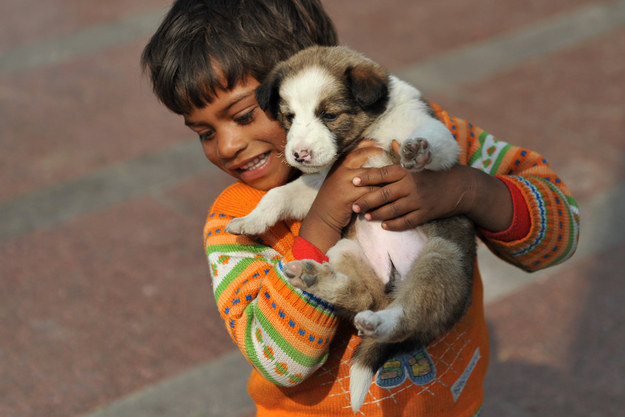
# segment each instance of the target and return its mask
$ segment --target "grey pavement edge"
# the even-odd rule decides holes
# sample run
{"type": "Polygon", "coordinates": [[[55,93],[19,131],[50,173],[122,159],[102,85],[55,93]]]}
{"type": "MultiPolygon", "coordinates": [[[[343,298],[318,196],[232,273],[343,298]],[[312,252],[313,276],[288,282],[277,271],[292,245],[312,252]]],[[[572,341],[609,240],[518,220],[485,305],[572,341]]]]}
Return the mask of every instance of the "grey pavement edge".
{"type": "MultiPolygon", "coordinates": [[[[625,0],[583,9],[536,24],[509,36],[462,49],[407,68],[398,74],[419,85],[431,82],[435,89],[443,89],[449,86],[484,78],[498,71],[506,69],[523,60],[539,57],[579,43],[622,26],[625,22],[625,0]],[[466,76],[451,70],[453,63],[475,55],[481,55],[484,62],[490,62],[483,71],[466,76]],[[435,77],[437,65],[448,70],[442,73],[447,79],[435,77]],[[520,59],[515,58],[520,49],[527,50],[520,59]]],[[[234,416],[251,409],[253,405],[244,390],[249,372],[249,366],[237,351],[122,399],[82,417],[169,416],[234,416]],[[234,397],[237,401],[223,401],[234,397]],[[229,378],[224,378],[224,368],[229,378]]],[[[544,278],[589,256],[625,240],[625,221],[614,208],[625,206],[625,184],[620,184],[589,202],[581,208],[584,218],[581,233],[583,237],[575,257],[564,266],[533,274],[527,274],[496,259],[484,247],[480,248],[480,263],[486,286],[485,302],[492,302],[513,292],[530,282],[544,278]]]]}
{"type": "MultiPolygon", "coordinates": [[[[132,159],[112,167],[108,167],[77,179],[37,190],[0,204],[0,241],[31,231],[36,227],[52,227],[74,217],[94,210],[103,209],[126,198],[139,197],[149,191],[156,191],[205,170],[217,170],[205,161],[194,142],[190,140],[153,155],[132,159]],[[159,161],[157,170],[153,162],[154,157],[159,161]]],[[[398,75],[419,86],[426,85],[431,92],[483,78],[508,68],[524,59],[536,58],[573,45],[625,25],[625,0],[621,0],[597,6],[587,7],[537,23],[507,36],[469,46],[398,71],[398,75]],[[469,60],[477,60],[476,65],[466,65],[469,60]],[[468,68],[478,68],[471,73],[464,73],[468,68]],[[489,65],[477,65],[486,61],[489,65]]],[[[112,46],[112,42],[128,42],[149,32],[149,28],[156,26],[163,11],[137,16],[83,31],[74,38],[64,38],[45,42],[51,51],[60,51],[67,46],[75,45],[75,53],[88,51],[82,45],[92,43],[91,54],[96,52],[95,44],[100,34],[109,41],[99,43],[99,47],[112,46]],[[79,42],[81,35],[88,39],[79,42]],[[109,32],[123,34],[116,37],[109,32]]],[[[30,64],[27,58],[19,58],[20,54],[14,53],[13,59],[18,61],[17,66],[30,64]],[[19,64],[19,59],[25,59],[25,63],[19,64]]],[[[12,55],[10,51],[0,56],[0,63],[12,55]]],[[[50,64],[51,60],[42,60],[39,65],[50,64]]],[[[40,50],[40,45],[31,49],[40,50]]]]}

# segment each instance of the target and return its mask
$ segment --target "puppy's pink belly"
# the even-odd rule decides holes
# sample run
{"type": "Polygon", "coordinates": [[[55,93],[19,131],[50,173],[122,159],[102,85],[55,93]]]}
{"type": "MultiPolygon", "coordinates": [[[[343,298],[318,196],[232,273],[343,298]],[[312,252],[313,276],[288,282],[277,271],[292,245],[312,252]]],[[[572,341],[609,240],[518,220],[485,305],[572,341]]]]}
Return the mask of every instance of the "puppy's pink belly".
{"type": "Polygon", "coordinates": [[[423,234],[416,230],[411,230],[399,232],[389,231],[382,229],[380,222],[370,222],[365,220],[357,219],[355,224],[357,239],[372,267],[385,284],[389,281],[393,265],[395,267],[402,278],[406,276],[410,270],[411,266],[425,246],[426,238],[423,234]]]}

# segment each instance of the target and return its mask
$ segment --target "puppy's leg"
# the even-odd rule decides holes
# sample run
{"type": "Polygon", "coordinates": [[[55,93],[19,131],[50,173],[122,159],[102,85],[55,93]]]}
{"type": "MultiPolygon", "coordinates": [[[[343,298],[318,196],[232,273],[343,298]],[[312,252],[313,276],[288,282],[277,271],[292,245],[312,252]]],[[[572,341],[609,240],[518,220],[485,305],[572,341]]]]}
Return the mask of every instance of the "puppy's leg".
{"type": "Polygon", "coordinates": [[[401,165],[405,168],[416,172],[425,169],[436,171],[450,169],[458,160],[460,149],[458,144],[451,133],[444,124],[432,117],[421,115],[417,126],[412,133],[406,139],[401,142],[400,153],[400,159],[401,165]]]}
{"type": "Polygon", "coordinates": [[[475,242],[470,222],[461,216],[450,220],[442,220],[421,226],[428,236],[428,241],[423,251],[414,263],[410,272],[396,287],[393,293],[394,300],[387,308],[377,311],[364,311],[355,316],[355,323],[363,335],[372,337],[381,342],[399,342],[411,338],[425,346],[452,326],[461,318],[469,304],[472,287],[472,271],[475,254],[475,242]]]}
{"type": "Polygon", "coordinates": [[[353,316],[356,312],[387,304],[384,285],[374,272],[363,255],[360,247],[357,242],[347,239],[342,239],[332,248],[328,252],[329,263],[320,264],[311,260],[293,261],[286,265],[285,273],[294,286],[312,294],[332,304],[348,316],[353,316]]]}
{"type": "Polygon", "coordinates": [[[271,189],[260,201],[255,209],[246,216],[232,219],[225,229],[229,233],[235,234],[256,235],[261,234],[281,220],[290,219],[303,219],[310,209],[324,177],[314,174],[299,178],[282,186],[271,189]]]}

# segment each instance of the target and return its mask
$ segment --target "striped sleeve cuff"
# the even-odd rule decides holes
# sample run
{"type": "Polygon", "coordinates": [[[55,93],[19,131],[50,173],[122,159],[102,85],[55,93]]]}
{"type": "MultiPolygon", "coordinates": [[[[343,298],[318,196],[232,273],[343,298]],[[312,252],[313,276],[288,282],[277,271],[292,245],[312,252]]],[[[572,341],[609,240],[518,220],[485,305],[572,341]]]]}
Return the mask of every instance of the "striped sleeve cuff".
{"type": "Polygon", "coordinates": [[[520,240],[524,238],[529,234],[531,226],[531,220],[528,207],[522,193],[516,185],[502,176],[495,176],[507,186],[511,195],[513,204],[513,219],[511,224],[508,229],[498,232],[491,232],[484,229],[480,229],[481,234],[485,237],[492,240],[497,240],[503,242],[511,242],[520,240]]]}

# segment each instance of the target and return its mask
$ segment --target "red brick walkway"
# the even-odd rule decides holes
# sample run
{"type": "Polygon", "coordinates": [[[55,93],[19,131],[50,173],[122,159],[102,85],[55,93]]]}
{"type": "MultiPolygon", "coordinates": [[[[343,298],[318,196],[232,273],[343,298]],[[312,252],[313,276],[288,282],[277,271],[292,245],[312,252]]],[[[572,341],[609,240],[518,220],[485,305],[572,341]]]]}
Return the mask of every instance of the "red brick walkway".
{"type": "MultiPolygon", "coordinates": [[[[251,415],[245,392],[246,365],[240,362],[215,310],[201,240],[201,226],[211,200],[230,181],[205,162],[196,139],[179,120],[156,102],[137,62],[142,48],[169,1],[157,0],[105,2],[5,0],[0,17],[0,323],[0,417],[189,415],[214,416],[251,415]],[[223,373],[240,372],[240,382],[221,397],[223,373]],[[163,401],[174,408],[175,398],[183,398],[179,408],[163,409],[163,401]]],[[[582,239],[579,252],[567,265],[533,276],[484,260],[493,351],[483,416],[617,416],[625,406],[625,363],[622,353],[625,342],[624,239],[625,161],[625,3],[575,0],[525,1],[478,1],[336,0],[325,2],[344,42],[417,82],[431,64],[448,65],[448,78],[428,91],[430,98],[452,113],[472,121],[502,139],[540,151],[569,185],[582,210],[582,239]],[[466,71],[454,61],[478,50],[502,54],[466,63],[466,71]],[[522,45],[522,51],[500,45],[522,45]]]]}

